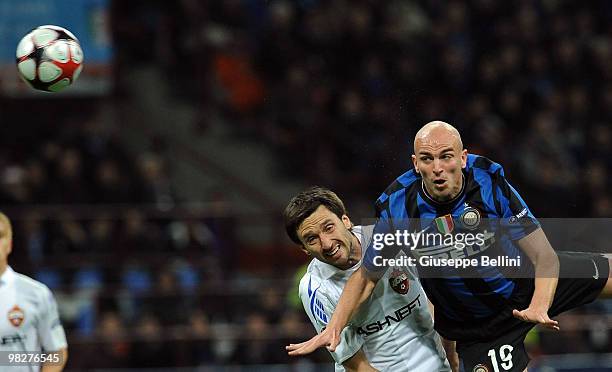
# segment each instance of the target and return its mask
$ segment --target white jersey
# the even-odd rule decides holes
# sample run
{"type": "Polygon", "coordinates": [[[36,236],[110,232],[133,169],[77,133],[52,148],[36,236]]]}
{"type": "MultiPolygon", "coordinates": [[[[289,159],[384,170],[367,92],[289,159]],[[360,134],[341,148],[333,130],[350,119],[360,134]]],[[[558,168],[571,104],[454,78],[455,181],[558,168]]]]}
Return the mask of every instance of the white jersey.
{"type": "MultiPolygon", "coordinates": [[[[344,371],[343,363],[361,349],[372,366],[381,371],[442,372],[450,370],[440,338],[433,328],[433,322],[429,309],[428,300],[412,268],[400,267],[393,267],[388,269],[378,282],[371,296],[341,333],[341,342],[332,354],[337,371],[344,371]]],[[[362,261],[350,269],[342,270],[314,258],[300,282],[299,292],[305,311],[319,334],[330,319],[350,275],[360,266],[362,261]]],[[[363,226],[355,226],[352,231],[362,244],[362,259],[365,250],[363,226]]],[[[370,236],[372,226],[365,226],[370,236]]]]}
{"type": "MultiPolygon", "coordinates": [[[[51,292],[47,286],[24,275],[17,273],[8,267],[0,278],[0,352],[26,352],[30,353],[43,351],[52,352],[67,347],[66,335],[59,319],[56,302],[51,292]]],[[[39,371],[39,367],[34,364],[30,366],[0,366],[1,371],[21,371],[28,372],[39,371]]],[[[4,365],[8,360],[2,360],[4,365]]]]}

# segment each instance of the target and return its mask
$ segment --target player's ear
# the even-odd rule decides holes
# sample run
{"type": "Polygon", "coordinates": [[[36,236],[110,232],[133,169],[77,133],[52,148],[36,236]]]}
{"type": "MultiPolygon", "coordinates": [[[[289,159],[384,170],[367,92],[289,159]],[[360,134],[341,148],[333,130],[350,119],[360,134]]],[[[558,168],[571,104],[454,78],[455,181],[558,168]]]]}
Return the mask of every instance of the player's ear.
{"type": "Polygon", "coordinates": [[[461,155],[461,160],[462,168],[465,168],[467,165],[467,153],[468,155],[467,149],[463,149],[461,155]]]}
{"type": "Polygon", "coordinates": [[[417,160],[416,155],[412,154],[414,155],[411,155],[411,160],[412,158],[413,165],[417,174],[418,172],[420,175],[420,172],[417,165],[417,160]]]}
{"type": "Polygon", "coordinates": [[[312,254],[302,245],[301,244],[300,248],[306,255],[310,256],[312,254]]]}
{"type": "Polygon", "coordinates": [[[351,229],[353,225],[350,219],[347,215],[343,215],[342,217],[342,221],[345,227],[350,230],[351,229]]]}

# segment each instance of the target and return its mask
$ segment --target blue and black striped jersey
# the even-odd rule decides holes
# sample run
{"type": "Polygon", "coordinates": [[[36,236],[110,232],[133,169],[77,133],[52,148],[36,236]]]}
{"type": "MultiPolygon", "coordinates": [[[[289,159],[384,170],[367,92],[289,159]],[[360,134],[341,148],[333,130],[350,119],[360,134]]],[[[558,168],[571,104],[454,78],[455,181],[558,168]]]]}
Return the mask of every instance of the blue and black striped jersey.
{"type": "MultiPolygon", "coordinates": [[[[443,203],[435,201],[427,192],[422,183],[421,176],[412,169],[396,179],[377,200],[376,207],[378,221],[375,232],[406,229],[412,232],[425,231],[436,226],[436,219],[444,218],[455,231],[467,231],[477,228],[476,224],[488,222],[488,231],[480,225],[480,231],[486,231],[486,252],[469,247],[458,250],[454,247],[442,246],[423,246],[404,252],[415,257],[425,255],[450,258],[465,257],[478,257],[485,254],[491,257],[503,256],[521,258],[523,264],[510,275],[502,268],[492,266],[472,268],[468,275],[460,274],[451,268],[434,273],[430,272],[425,273],[423,266],[418,266],[422,284],[435,307],[436,320],[443,318],[442,323],[477,322],[507,310],[516,305],[519,297],[521,303],[529,299],[527,286],[532,286],[532,281],[523,280],[534,270],[528,257],[522,253],[516,242],[538,228],[539,224],[519,194],[508,182],[500,165],[482,156],[469,154],[463,173],[464,180],[461,192],[453,200],[443,203]],[[525,270],[525,275],[517,275],[516,270],[525,270]]],[[[375,249],[370,245],[364,259],[364,267],[374,274],[384,268],[375,264],[376,256],[394,257],[397,252],[391,248],[375,249]]]]}

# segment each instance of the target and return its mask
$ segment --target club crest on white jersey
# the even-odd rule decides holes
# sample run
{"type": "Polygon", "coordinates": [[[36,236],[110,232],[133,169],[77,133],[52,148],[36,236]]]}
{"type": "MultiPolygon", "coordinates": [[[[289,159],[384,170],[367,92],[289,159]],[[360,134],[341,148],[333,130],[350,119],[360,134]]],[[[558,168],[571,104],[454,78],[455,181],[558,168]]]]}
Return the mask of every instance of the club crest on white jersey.
{"type": "Polygon", "coordinates": [[[9,311],[7,315],[7,317],[10,323],[15,327],[20,327],[23,322],[25,318],[25,316],[24,312],[19,306],[15,305],[9,311]]]}

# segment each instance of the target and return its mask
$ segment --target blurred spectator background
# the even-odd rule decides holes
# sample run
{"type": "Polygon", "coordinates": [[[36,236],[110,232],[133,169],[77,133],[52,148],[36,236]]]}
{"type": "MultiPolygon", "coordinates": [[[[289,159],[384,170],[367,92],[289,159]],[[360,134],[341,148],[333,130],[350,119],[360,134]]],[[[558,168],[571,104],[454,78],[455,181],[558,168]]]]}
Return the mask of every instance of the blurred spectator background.
{"type": "MultiPolygon", "coordinates": [[[[99,94],[0,96],[0,206],[15,222],[15,235],[11,266],[47,284],[56,294],[70,345],[69,371],[124,367],[153,368],[242,365],[245,370],[311,370],[331,360],[324,350],[302,359],[287,358],[283,345],[315,334],[295,296],[295,274],[308,260],[284,235],[280,213],[294,192],[313,184],[328,186],[344,199],[355,221],[373,216],[372,202],[395,177],[409,168],[413,134],[425,123],[440,118],[457,126],[469,151],[503,163],[507,175],[538,217],[612,217],[609,174],[612,167],[612,3],[607,1],[519,0],[515,1],[307,0],[140,1],[106,1],[107,35],[113,46],[111,89],[99,94]]],[[[535,331],[528,340],[536,371],[581,371],[589,365],[610,371],[612,302],[602,301],[561,317],[562,332],[535,331]]]]}

